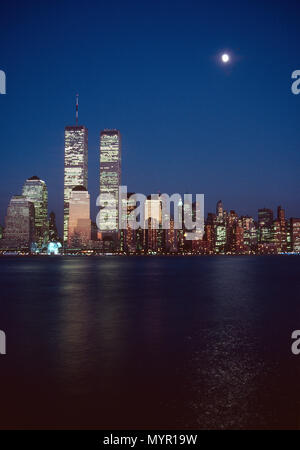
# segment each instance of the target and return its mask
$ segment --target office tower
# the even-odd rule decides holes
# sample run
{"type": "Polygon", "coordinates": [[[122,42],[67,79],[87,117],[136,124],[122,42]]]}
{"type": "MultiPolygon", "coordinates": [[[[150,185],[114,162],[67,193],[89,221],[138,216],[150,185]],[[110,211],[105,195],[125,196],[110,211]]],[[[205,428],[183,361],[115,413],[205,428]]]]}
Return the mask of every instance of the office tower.
{"type": "Polygon", "coordinates": [[[119,131],[115,129],[106,129],[100,133],[100,197],[104,198],[109,195],[111,198],[106,199],[106,211],[109,211],[107,215],[100,215],[100,231],[103,237],[110,235],[115,238],[119,228],[119,187],[121,184],[121,136],[119,131]]]}
{"type": "Polygon", "coordinates": [[[250,228],[250,245],[252,250],[255,250],[257,248],[258,240],[258,230],[255,225],[254,223],[253,223],[250,228]]]}
{"type": "Polygon", "coordinates": [[[35,211],[34,204],[26,199],[24,196],[13,196],[10,201],[7,211],[5,222],[4,238],[1,243],[3,248],[13,249],[17,250],[24,249],[28,250],[35,239],[35,211]]]}
{"type": "Polygon", "coordinates": [[[235,227],[238,221],[238,217],[237,213],[233,210],[230,210],[230,211],[227,217],[226,216],[226,221],[224,220],[226,224],[226,251],[230,251],[230,252],[234,251],[235,247],[235,227]]]}
{"type": "Polygon", "coordinates": [[[285,210],[280,206],[278,206],[277,211],[277,219],[280,221],[281,225],[285,225],[285,210]]]}
{"type": "Polygon", "coordinates": [[[236,223],[238,219],[238,215],[234,210],[230,210],[229,214],[227,218],[227,220],[228,226],[232,226],[236,223]]]}
{"type": "Polygon", "coordinates": [[[166,250],[170,253],[177,253],[178,249],[177,228],[176,230],[174,220],[172,217],[170,220],[170,228],[166,230],[165,231],[165,238],[166,244],[165,242],[166,250]]]}
{"type": "Polygon", "coordinates": [[[88,129],[84,126],[78,124],[78,95],[76,98],[76,126],[69,126],[65,127],[65,141],[64,164],[64,237],[63,235],[64,244],[68,239],[69,202],[70,196],[73,189],[77,186],[83,186],[86,190],[88,187],[88,129]]]}
{"type": "MultiPolygon", "coordinates": [[[[205,227],[205,231],[204,240],[205,238],[207,252],[209,253],[213,252],[214,248],[214,241],[215,243],[214,234],[214,229],[213,222],[210,221],[206,223],[205,227]]],[[[212,220],[212,217],[208,215],[208,219],[212,220]]]]}
{"type": "Polygon", "coordinates": [[[230,249],[231,251],[232,252],[236,254],[241,253],[244,251],[244,229],[243,229],[241,221],[238,222],[240,223],[235,223],[232,228],[232,236],[230,249]]]}
{"type": "MultiPolygon", "coordinates": [[[[121,211],[122,215],[121,220],[122,218],[122,223],[125,224],[126,222],[126,227],[123,226],[121,230],[120,231],[119,237],[120,251],[125,253],[128,252],[128,231],[132,231],[128,224],[129,210],[128,206],[129,198],[132,194],[131,193],[127,193],[127,195],[122,195],[120,199],[122,208],[121,211]]],[[[131,202],[135,205],[135,201],[131,202]]]]}
{"type": "Polygon", "coordinates": [[[280,222],[279,220],[275,220],[273,221],[272,230],[272,234],[273,242],[277,250],[277,251],[281,251],[281,235],[280,222]]]}
{"type": "MultiPolygon", "coordinates": [[[[183,224],[184,238],[186,238],[188,234],[192,233],[196,230],[193,230],[193,219],[195,219],[195,207],[193,209],[193,204],[192,200],[188,199],[185,199],[183,205],[183,224]]],[[[191,250],[192,246],[192,241],[188,239],[185,239],[184,245],[184,249],[191,250]]]]}
{"type": "Polygon", "coordinates": [[[208,213],[207,216],[206,224],[207,223],[211,225],[214,226],[216,222],[216,215],[212,213],[208,213]]]}
{"type": "Polygon", "coordinates": [[[81,186],[76,186],[71,192],[69,200],[69,210],[68,233],[68,247],[71,248],[79,248],[77,249],[87,248],[90,240],[91,240],[91,230],[90,207],[90,196],[85,187],[81,186]]]}
{"type": "Polygon", "coordinates": [[[59,239],[58,232],[56,224],[56,220],[55,213],[53,212],[51,212],[49,216],[49,240],[52,241],[58,241],[59,239]]]}
{"type": "Polygon", "coordinates": [[[278,233],[278,243],[277,243],[279,251],[285,252],[287,249],[287,237],[286,226],[285,213],[284,209],[280,206],[278,206],[277,211],[277,220],[279,225],[280,233],[279,235],[278,233]]]}
{"type": "Polygon", "coordinates": [[[48,193],[46,183],[37,176],[33,176],[26,180],[23,187],[22,194],[26,199],[34,204],[35,212],[35,238],[36,242],[39,247],[43,244],[43,241],[48,242],[48,193]]]}
{"type": "Polygon", "coordinates": [[[152,227],[157,226],[158,229],[162,222],[162,204],[161,200],[158,195],[152,198],[151,199],[151,195],[149,195],[145,201],[145,203],[144,210],[145,210],[144,214],[145,222],[151,219],[152,225],[152,227]]]}
{"type": "Polygon", "coordinates": [[[292,251],[295,252],[300,252],[300,218],[291,218],[290,221],[290,225],[291,243],[292,251]]]}
{"type": "Polygon", "coordinates": [[[273,222],[273,212],[271,209],[263,208],[258,210],[258,223],[260,227],[263,226],[271,227],[273,222]]]}
{"type": "Polygon", "coordinates": [[[95,242],[96,240],[97,242],[98,236],[98,230],[96,222],[91,221],[91,240],[95,242]]]}
{"type": "Polygon", "coordinates": [[[223,218],[223,214],[224,210],[223,209],[223,205],[221,200],[220,199],[217,203],[216,210],[216,214],[218,219],[222,219],[223,218]]]}
{"type": "Polygon", "coordinates": [[[144,208],[144,217],[145,221],[144,238],[145,248],[150,253],[154,252],[156,253],[162,249],[162,232],[161,228],[162,224],[162,203],[158,195],[153,197],[150,194],[145,201],[144,208]]]}
{"type": "Polygon", "coordinates": [[[272,239],[273,214],[272,210],[265,208],[263,208],[258,210],[258,216],[259,238],[259,242],[264,244],[267,243],[271,243],[272,239]]]}
{"type": "Polygon", "coordinates": [[[292,252],[292,241],[291,224],[291,220],[287,220],[286,223],[286,251],[288,252],[292,252]]]}
{"type": "Polygon", "coordinates": [[[136,230],[132,229],[129,222],[129,219],[131,212],[132,214],[136,207],[136,200],[130,197],[135,194],[131,193],[127,193],[127,198],[121,198],[124,206],[122,209],[126,215],[127,223],[126,229],[121,231],[121,250],[127,253],[135,253],[137,249],[136,230]]]}
{"type": "Polygon", "coordinates": [[[241,224],[243,228],[244,232],[244,245],[245,249],[250,250],[252,245],[253,233],[253,228],[256,235],[255,229],[254,220],[252,217],[246,216],[242,216],[241,219],[241,224]]]}
{"type": "Polygon", "coordinates": [[[254,224],[254,220],[253,217],[247,216],[241,216],[242,225],[245,231],[246,230],[250,231],[252,227],[253,229],[254,224]]]}
{"type": "Polygon", "coordinates": [[[0,241],[3,237],[3,228],[0,224],[0,241]]]}
{"type": "Polygon", "coordinates": [[[217,253],[221,253],[224,252],[227,240],[227,232],[225,224],[217,224],[215,228],[215,250],[217,253]]]}

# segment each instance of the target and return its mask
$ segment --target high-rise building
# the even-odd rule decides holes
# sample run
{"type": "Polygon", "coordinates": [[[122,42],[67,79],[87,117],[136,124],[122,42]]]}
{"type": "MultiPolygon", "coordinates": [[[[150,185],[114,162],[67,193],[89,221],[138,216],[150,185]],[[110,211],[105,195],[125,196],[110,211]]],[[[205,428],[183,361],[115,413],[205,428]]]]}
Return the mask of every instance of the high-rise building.
{"type": "Polygon", "coordinates": [[[105,208],[108,214],[100,214],[99,226],[102,237],[106,234],[112,234],[116,236],[119,229],[119,187],[121,184],[121,136],[119,130],[113,129],[106,129],[100,133],[100,197],[105,198],[105,208]]]}
{"type": "Polygon", "coordinates": [[[216,214],[218,219],[223,219],[223,215],[224,211],[222,202],[220,199],[217,203],[216,210],[216,214]]]}
{"type": "Polygon", "coordinates": [[[145,223],[149,219],[151,219],[152,223],[152,227],[156,226],[158,229],[162,221],[162,204],[161,200],[158,195],[156,199],[156,196],[151,197],[151,195],[145,200],[145,204],[144,208],[145,210],[144,215],[145,223]]]}
{"type": "Polygon", "coordinates": [[[49,216],[49,240],[52,241],[58,241],[59,239],[58,232],[56,224],[56,220],[55,213],[53,212],[51,212],[49,216]]]}
{"type": "Polygon", "coordinates": [[[130,198],[135,194],[131,193],[127,193],[127,197],[123,197],[121,200],[123,205],[122,209],[123,215],[123,220],[126,220],[127,226],[126,224],[126,229],[120,230],[120,250],[127,253],[135,253],[137,249],[136,246],[136,230],[132,229],[131,225],[129,221],[130,216],[136,208],[136,201],[134,198],[130,198]]]}
{"type": "Polygon", "coordinates": [[[46,183],[37,176],[33,176],[26,180],[23,187],[22,194],[26,199],[34,204],[35,212],[35,239],[39,247],[42,245],[43,241],[48,242],[48,193],[46,183]]]}
{"type": "Polygon", "coordinates": [[[277,219],[279,226],[280,233],[277,233],[278,240],[277,245],[278,250],[285,252],[287,249],[287,233],[286,226],[285,213],[284,209],[280,206],[278,206],[277,211],[277,219]]]}
{"type": "Polygon", "coordinates": [[[177,230],[175,227],[174,219],[172,217],[170,220],[170,228],[166,230],[165,230],[166,250],[171,253],[175,253],[178,251],[177,242],[177,230]]]}
{"type": "Polygon", "coordinates": [[[291,220],[287,220],[286,223],[286,250],[287,252],[291,252],[293,251],[292,244],[292,227],[291,220]]]}
{"type": "Polygon", "coordinates": [[[90,207],[90,196],[86,189],[82,186],[76,186],[72,191],[70,196],[69,203],[68,243],[68,247],[75,248],[87,248],[90,240],[91,240],[91,230],[90,207]]]}
{"type": "Polygon", "coordinates": [[[256,245],[256,231],[255,227],[254,220],[252,217],[246,216],[242,216],[241,219],[241,224],[243,228],[244,232],[244,247],[249,250],[256,245]]]}
{"type": "Polygon", "coordinates": [[[4,238],[0,244],[4,248],[20,250],[21,249],[30,249],[35,239],[35,213],[34,204],[26,199],[24,196],[13,196],[10,201],[7,211],[5,222],[4,238]]]}
{"type": "Polygon", "coordinates": [[[300,218],[291,218],[290,221],[291,244],[292,250],[292,251],[296,252],[300,252],[300,218]]]}
{"type": "Polygon", "coordinates": [[[281,236],[280,221],[275,219],[273,222],[272,229],[272,241],[277,250],[277,251],[281,251],[281,236]]]}
{"type": "Polygon", "coordinates": [[[230,250],[235,253],[242,253],[244,250],[244,230],[242,226],[241,222],[233,225],[232,236],[232,238],[230,250]]]}
{"type": "Polygon", "coordinates": [[[227,238],[227,232],[225,224],[217,224],[215,228],[215,250],[217,253],[224,252],[226,244],[227,238]]]}
{"type": "Polygon", "coordinates": [[[145,229],[144,230],[144,244],[145,248],[149,253],[153,252],[157,252],[161,250],[163,246],[162,219],[162,203],[158,195],[154,196],[149,195],[145,201],[144,208],[145,229]]]}
{"type": "Polygon", "coordinates": [[[278,206],[277,211],[277,218],[283,226],[284,224],[285,226],[285,210],[280,206],[278,206]]]}
{"type": "Polygon", "coordinates": [[[264,226],[271,227],[273,222],[273,212],[271,209],[265,208],[263,208],[258,210],[258,221],[259,227],[264,226]]]}
{"type": "Polygon", "coordinates": [[[226,219],[227,217],[223,208],[223,205],[221,200],[220,199],[217,203],[216,208],[216,214],[215,235],[215,250],[217,253],[224,252],[227,240],[227,234],[226,219]]]}
{"type": "Polygon", "coordinates": [[[88,129],[84,126],[77,125],[75,126],[69,126],[65,127],[65,140],[64,163],[64,234],[63,238],[65,244],[68,239],[69,204],[69,201],[72,190],[78,185],[83,186],[86,190],[88,187],[88,129]]]}
{"type": "Polygon", "coordinates": [[[259,242],[265,244],[271,243],[272,241],[272,236],[273,230],[272,232],[273,222],[273,211],[269,209],[265,208],[263,208],[258,210],[258,216],[259,238],[259,242]]]}

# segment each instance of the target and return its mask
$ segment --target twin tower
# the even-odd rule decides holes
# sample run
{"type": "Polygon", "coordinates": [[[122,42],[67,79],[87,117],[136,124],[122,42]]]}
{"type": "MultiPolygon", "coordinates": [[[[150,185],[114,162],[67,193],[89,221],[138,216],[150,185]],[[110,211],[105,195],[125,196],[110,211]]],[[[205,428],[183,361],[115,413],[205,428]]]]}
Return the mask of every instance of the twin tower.
{"type": "MultiPolygon", "coordinates": [[[[75,126],[66,126],[65,131],[64,175],[64,242],[67,246],[71,238],[70,234],[77,234],[83,231],[85,219],[86,221],[87,201],[89,214],[88,175],[88,129],[84,126],[76,124],[75,126]]],[[[121,136],[119,131],[115,129],[106,129],[100,133],[100,194],[112,194],[118,203],[119,189],[121,182],[121,136]]],[[[117,232],[112,227],[111,232],[117,232]]],[[[76,122],[78,122],[78,117],[76,113],[76,122]]]]}

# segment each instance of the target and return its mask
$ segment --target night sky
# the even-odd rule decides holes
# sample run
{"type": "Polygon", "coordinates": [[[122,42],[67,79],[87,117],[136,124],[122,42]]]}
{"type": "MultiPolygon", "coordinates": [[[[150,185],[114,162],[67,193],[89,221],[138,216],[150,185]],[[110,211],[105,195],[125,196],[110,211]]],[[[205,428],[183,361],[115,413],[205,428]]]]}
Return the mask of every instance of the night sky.
{"type": "Polygon", "coordinates": [[[2,2],[0,14],[0,68],[7,73],[7,95],[0,95],[0,146],[1,152],[0,221],[2,225],[10,195],[20,194],[25,179],[35,174],[47,182],[49,193],[49,210],[55,210],[61,225],[63,206],[63,173],[64,127],[75,123],[75,94],[79,92],[79,122],[89,128],[89,188],[92,198],[92,212],[96,211],[95,202],[99,187],[99,132],[105,128],[119,128],[123,137],[122,183],[128,185],[128,190],[142,193],[173,192],[205,193],[205,212],[214,210],[216,201],[222,198],[225,209],[234,209],[240,214],[257,215],[257,208],[283,206],[289,216],[300,216],[300,119],[300,97],[291,93],[291,73],[300,67],[300,7],[297,1],[163,1],[42,1],[2,2]],[[229,65],[221,64],[218,57],[226,50],[233,58],[229,65]]]}

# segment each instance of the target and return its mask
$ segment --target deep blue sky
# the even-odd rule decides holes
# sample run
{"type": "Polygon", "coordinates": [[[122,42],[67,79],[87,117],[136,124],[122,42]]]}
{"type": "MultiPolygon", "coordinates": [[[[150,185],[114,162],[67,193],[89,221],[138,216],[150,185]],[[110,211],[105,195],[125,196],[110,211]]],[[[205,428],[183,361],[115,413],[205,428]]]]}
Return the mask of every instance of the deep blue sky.
{"type": "Polygon", "coordinates": [[[222,199],[226,209],[236,209],[238,213],[255,215],[258,207],[275,207],[281,203],[289,215],[300,216],[299,170],[300,166],[300,97],[291,94],[291,72],[300,68],[300,8],[297,1],[176,1],[153,0],[149,1],[44,1],[11,1],[1,5],[0,30],[0,68],[7,73],[7,95],[0,95],[0,147],[1,151],[0,220],[2,224],[10,196],[20,193],[24,179],[36,174],[47,182],[49,190],[49,210],[53,209],[61,221],[63,204],[63,146],[64,126],[73,124],[75,119],[75,93],[80,93],[79,121],[89,128],[89,189],[94,204],[99,188],[99,131],[104,128],[119,128],[123,138],[122,182],[132,191],[144,193],[169,192],[205,193],[206,212],[215,208],[216,200],[222,199]],[[218,62],[218,54],[227,49],[233,56],[232,64],[226,67],[218,62]]]}

